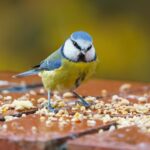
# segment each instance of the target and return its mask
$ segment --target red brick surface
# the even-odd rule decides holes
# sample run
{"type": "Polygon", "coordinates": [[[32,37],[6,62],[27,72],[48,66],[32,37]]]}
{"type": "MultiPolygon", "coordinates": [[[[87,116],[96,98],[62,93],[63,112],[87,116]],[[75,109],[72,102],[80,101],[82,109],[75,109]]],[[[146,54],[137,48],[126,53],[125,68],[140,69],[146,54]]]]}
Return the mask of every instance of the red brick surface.
{"type": "MultiPolygon", "coordinates": [[[[2,113],[0,113],[0,118],[2,121],[0,121],[0,127],[8,126],[6,128],[0,129],[0,150],[22,150],[27,149],[31,150],[35,149],[39,150],[56,149],[61,147],[67,140],[72,139],[74,140],[68,142],[68,148],[71,150],[79,149],[78,150],[84,149],[88,150],[109,149],[123,149],[127,150],[138,149],[146,149],[149,145],[149,135],[141,132],[135,127],[131,127],[126,129],[122,129],[116,130],[112,132],[105,132],[100,134],[86,135],[97,132],[102,128],[108,130],[109,126],[115,123],[105,123],[96,120],[96,125],[92,127],[87,126],[87,121],[85,118],[83,121],[73,124],[69,124],[63,127],[64,128],[60,127],[58,121],[54,121],[51,126],[47,126],[45,122],[40,122],[40,116],[36,114],[32,114],[41,107],[36,101],[39,97],[46,97],[46,92],[42,94],[39,93],[39,89],[36,89],[36,95],[30,95],[30,99],[34,99],[33,103],[34,103],[35,108],[30,110],[18,111],[12,109],[2,113]],[[5,122],[3,118],[8,115],[15,115],[19,116],[20,118],[7,122],[5,122]],[[25,117],[21,117],[22,112],[28,115],[25,117]],[[35,133],[32,129],[32,127],[36,128],[35,133]],[[27,114],[31,113],[30,115],[27,114]]],[[[150,94],[150,84],[146,83],[129,82],[123,81],[99,80],[90,80],[79,87],[76,91],[80,94],[84,96],[100,96],[99,100],[106,102],[109,102],[112,95],[116,94],[123,97],[128,98],[126,97],[136,95],[139,96],[143,96],[145,92],[150,94]],[[126,83],[130,83],[132,87],[125,91],[119,91],[121,85],[126,83]],[[107,92],[107,96],[103,98],[102,91],[104,88],[107,92]]],[[[0,88],[4,88],[11,87],[11,83],[16,83],[20,85],[23,81],[26,84],[34,84],[41,83],[39,77],[35,76],[29,77],[27,78],[13,79],[12,76],[15,73],[0,73],[0,80],[10,81],[10,84],[6,86],[1,85],[0,88]]],[[[7,103],[11,103],[13,100],[27,93],[26,91],[22,93],[7,93],[9,94],[0,93],[3,96],[11,95],[14,99],[11,101],[6,101],[0,100],[0,106],[1,106],[7,103]]],[[[137,99],[129,100],[137,104],[137,99]]],[[[97,112],[93,110],[91,113],[92,114],[97,112]]],[[[73,101],[70,98],[69,101],[73,101]]]]}
{"type": "Polygon", "coordinates": [[[74,140],[70,140],[68,143],[68,149],[71,150],[77,150],[75,149],[82,150],[104,150],[149,150],[150,146],[150,134],[143,133],[141,130],[134,126],[132,127],[128,127],[120,129],[113,131],[108,131],[103,133],[88,135],[85,136],[74,140]]]}

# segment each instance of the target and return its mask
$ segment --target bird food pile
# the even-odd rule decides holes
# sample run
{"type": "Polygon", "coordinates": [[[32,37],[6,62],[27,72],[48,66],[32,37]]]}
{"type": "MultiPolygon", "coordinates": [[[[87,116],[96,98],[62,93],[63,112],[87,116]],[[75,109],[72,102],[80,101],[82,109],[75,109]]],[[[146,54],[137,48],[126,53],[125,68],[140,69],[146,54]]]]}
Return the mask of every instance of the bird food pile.
{"type": "Polygon", "coordinates": [[[46,96],[46,92],[43,88],[39,86],[40,81],[38,77],[30,77],[26,79],[11,79],[11,73],[1,73],[0,76],[0,131],[0,149],[12,150],[21,149],[35,149],[39,150],[52,149],[70,149],[68,150],[83,149],[90,150],[94,148],[99,149],[149,149],[150,143],[150,88],[150,84],[144,83],[133,83],[116,81],[92,80],[82,85],[77,91],[80,95],[84,96],[85,99],[91,106],[87,108],[80,103],[80,101],[69,92],[67,92],[62,95],[56,92],[53,93],[52,101],[52,105],[57,111],[56,113],[48,111],[46,107],[47,100],[46,96]],[[35,86],[26,86],[31,84],[35,86]],[[33,87],[35,88],[28,88],[33,87]]]}

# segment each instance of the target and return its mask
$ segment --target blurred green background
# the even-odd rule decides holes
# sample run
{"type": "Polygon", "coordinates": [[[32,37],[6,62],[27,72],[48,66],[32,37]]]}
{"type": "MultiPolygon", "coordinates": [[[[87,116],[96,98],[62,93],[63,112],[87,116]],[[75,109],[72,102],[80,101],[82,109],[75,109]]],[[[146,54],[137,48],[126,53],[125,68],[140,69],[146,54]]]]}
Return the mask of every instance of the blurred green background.
{"type": "Polygon", "coordinates": [[[60,46],[71,33],[78,30],[83,30],[88,32],[93,36],[94,42],[100,61],[97,71],[95,76],[99,78],[112,79],[134,80],[141,81],[150,81],[150,7],[149,2],[144,0],[129,1],[129,0],[124,1],[118,0],[65,0],[61,1],[55,0],[56,1],[48,0],[1,0],[0,3],[0,71],[4,71],[8,70],[15,71],[24,71],[37,64],[60,46]]]}

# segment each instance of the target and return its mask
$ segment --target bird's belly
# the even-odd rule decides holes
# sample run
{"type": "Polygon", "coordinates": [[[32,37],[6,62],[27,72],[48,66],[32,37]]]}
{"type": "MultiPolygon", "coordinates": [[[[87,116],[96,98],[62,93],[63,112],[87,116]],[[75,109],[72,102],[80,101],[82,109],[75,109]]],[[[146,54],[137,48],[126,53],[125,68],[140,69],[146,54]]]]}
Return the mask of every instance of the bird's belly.
{"type": "Polygon", "coordinates": [[[44,86],[47,90],[55,90],[61,92],[69,91],[73,90],[77,87],[86,79],[93,73],[92,68],[93,68],[91,64],[92,63],[75,63],[71,62],[68,64],[64,64],[61,68],[51,71],[43,71],[41,74],[42,79],[44,86]]]}

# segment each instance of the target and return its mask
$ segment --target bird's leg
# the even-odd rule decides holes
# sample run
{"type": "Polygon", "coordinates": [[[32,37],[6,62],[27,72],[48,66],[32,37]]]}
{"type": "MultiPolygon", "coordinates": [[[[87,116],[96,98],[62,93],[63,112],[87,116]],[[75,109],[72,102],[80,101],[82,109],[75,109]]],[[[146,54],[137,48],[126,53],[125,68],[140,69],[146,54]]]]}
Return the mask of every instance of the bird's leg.
{"type": "Polygon", "coordinates": [[[51,92],[52,91],[48,90],[48,103],[47,107],[49,111],[54,112],[55,112],[55,110],[51,105],[51,92]]]}
{"type": "Polygon", "coordinates": [[[86,107],[89,107],[91,105],[89,103],[85,101],[82,97],[75,92],[73,90],[73,93],[76,97],[80,99],[82,104],[86,107]]]}

